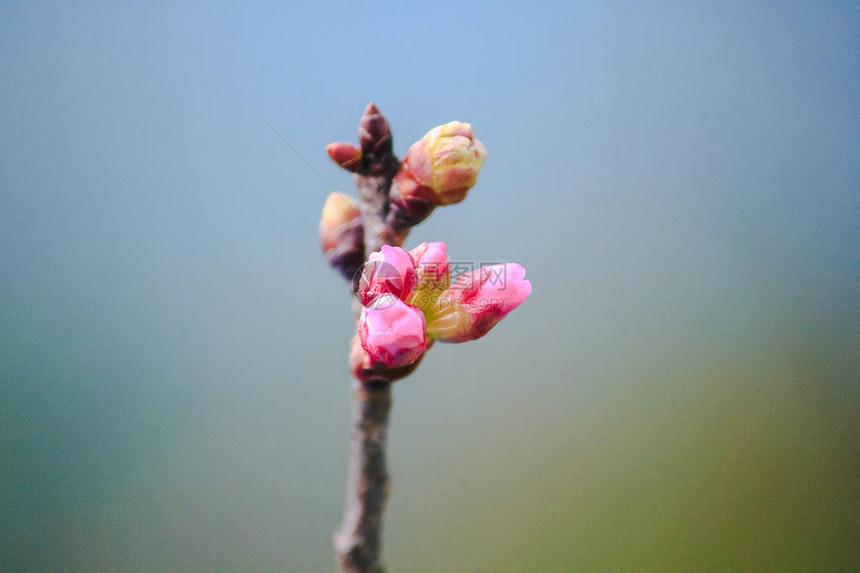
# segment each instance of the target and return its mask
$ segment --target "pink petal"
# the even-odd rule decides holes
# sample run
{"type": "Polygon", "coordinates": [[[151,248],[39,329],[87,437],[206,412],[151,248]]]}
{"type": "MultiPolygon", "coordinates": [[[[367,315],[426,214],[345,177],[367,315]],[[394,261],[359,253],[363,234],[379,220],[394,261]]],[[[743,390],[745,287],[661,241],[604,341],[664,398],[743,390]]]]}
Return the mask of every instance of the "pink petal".
{"type": "Polygon", "coordinates": [[[413,363],[422,355],[426,347],[426,327],[423,313],[390,294],[378,297],[370,306],[363,309],[359,322],[358,331],[362,346],[375,361],[381,362],[390,367],[399,367],[413,363]]]}
{"type": "Polygon", "coordinates": [[[428,332],[436,339],[446,342],[462,342],[482,337],[501,320],[528,298],[532,291],[531,283],[525,279],[525,268],[512,262],[482,268],[459,277],[439,299],[430,314],[433,318],[428,325],[428,332]]]}
{"type": "Polygon", "coordinates": [[[414,261],[409,253],[402,248],[383,245],[381,250],[370,255],[363,271],[359,286],[359,292],[361,303],[367,307],[375,298],[383,294],[392,294],[399,299],[407,299],[411,296],[417,285],[418,277],[414,261]]]}

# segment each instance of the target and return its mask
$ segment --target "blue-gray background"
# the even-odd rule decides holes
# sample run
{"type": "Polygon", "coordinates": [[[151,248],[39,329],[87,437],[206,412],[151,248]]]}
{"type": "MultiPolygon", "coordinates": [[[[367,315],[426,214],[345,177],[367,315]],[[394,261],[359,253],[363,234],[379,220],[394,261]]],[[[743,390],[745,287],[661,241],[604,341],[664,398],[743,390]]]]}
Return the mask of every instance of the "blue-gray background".
{"type": "Polygon", "coordinates": [[[348,427],[346,350],[352,327],[348,290],[319,256],[316,225],[329,187],[352,191],[351,177],[327,161],[325,143],[354,139],[358,118],[368,101],[375,101],[391,121],[399,155],[432,126],[455,119],[471,122],[491,155],[465,203],[438,211],[407,241],[444,240],[457,261],[516,261],[526,266],[535,294],[482,342],[434,348],[417,374],[396,386],[389,458],[394,484],[385,531],[385,554],[391,571],[679,570],[816,570],[858,567],[860,526],[860,11],[857,4],[529,4],[435,3],[431,5],[261,4],[248,8],[182,3],[80,4],[21,2],[0,7],[0,570],[326,570],[332,567],[330,539],[342,511],[348,427]]]}

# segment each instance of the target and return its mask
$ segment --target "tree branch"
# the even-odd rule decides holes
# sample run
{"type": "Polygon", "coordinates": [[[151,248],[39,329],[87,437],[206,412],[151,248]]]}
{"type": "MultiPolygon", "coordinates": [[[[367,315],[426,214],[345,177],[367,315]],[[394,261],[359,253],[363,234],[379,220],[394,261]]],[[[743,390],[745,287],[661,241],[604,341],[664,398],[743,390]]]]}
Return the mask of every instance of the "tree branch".
{"type": "Polygon", "coordinates": [[[351,384],[352,398],[352,428],[347,487],[346,507],[342,525],[334,540],[340,571],[352,573],[381,573],[381,535],[383,515],[389,494],[390,482],[386,467],[386,443],[390,408],[392,403],[391,384],[387,382],[365,383],[353,380],[351,384]]]}
{"type": "MultiPolygon", "coordinates": [[[[391,379],[385,379],[380,371],[380,379],[362,382],[356,379],[351,382],[352,402],[352,424],[345,509],[342,525],[333,538],[340,571],[347,573],[377,573],[382,571],[381,558],[381,535],[383,516],[389,493],[389,479],[386,467],[386,457],[388,422],[391,403],[391,379]]],[[[400,161],[393,155],[390,129],[386,120],[371,102],[367,108],[360,124],[359,134],[362,151],[361,165],[355,176],[355,182],[361,202],[361,217],[364,230],[365,259],[384,245],[402,245],[410,229],[387,224],[389,212],[389,196],[393,179],[400,167],[400,161]]],[[[413,370],[417,363],[404,370],[400,375],[413,370]]],[[[358,279],[353,281],[353,289],[357,291],[358,279]]],[[[356,306],[357,314],[361,306],[356,306]]]]}

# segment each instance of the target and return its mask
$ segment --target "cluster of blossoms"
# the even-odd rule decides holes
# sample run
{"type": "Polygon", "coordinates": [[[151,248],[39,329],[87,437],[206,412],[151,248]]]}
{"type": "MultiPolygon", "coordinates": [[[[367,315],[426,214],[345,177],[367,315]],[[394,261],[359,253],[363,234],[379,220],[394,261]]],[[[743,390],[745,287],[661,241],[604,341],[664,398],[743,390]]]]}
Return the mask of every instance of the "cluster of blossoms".
{"type": "Polygon", "coordinates": [[[374,204],[376,195],[362,195],[362,204],[374,215],[381,214],[381,224],[389,233],[380,251],[370,253],[365,264],[367,226],[357,201],[337,191],[331,194],[325,204],[319,231],[324,254],[331,265],[351,281],[363,307],[358,322],[358,335],[353,339],[350,357],[351,372],[359,381],[394,381],[411,373],[434,341],[458,343],[480,338],[531,294],[531,286],[521,265],[510,263],[489,266],[461,275],[453,282],[445,243],[423,243],[409,252],[400,247],[409,229],[426,219],[435,208],[462,202],[475,184],[487,154],[483,144],[474,137],[471,124],[455,121],[433,128],[411,147],[402,162],[393,155],[392,136],[387,122],[372,103],[360,121],[359,148],[344,142],[328,144],[327,151],[334,163],[355,174],[360,192],[364,181],[379,181],[387,194],[386,201],[374,204]]]}
{"type": "Polygon", "coordinates": [[[391,130],[385,118],[372,102],[367,107],[360,122],[358,147],[348,143],[332,143],[326,148],[331,160],[354,175],[360,202],[338,192],[332,193],[324,206],[320,228],[321,247],[328,262],[352,283],[352,289],[361,305],[349,358],[353,382],[353,424],[346,509],[343,523],[334,540],[342,571],[382,571],[379,556],[380,527],[389,487],[384,452],[392,383],[412,373],[435,341],[457,343],[480,338],[531,295],[532,288],[521,265],[509,263],[483,267],[452,279],[452,268],[444,242],[424,243],[410,251],[401,248],[411,228],[425,220],[435,208],[462,202],[475,184],[488,152],[474,136],[470,124],[455,121],[433,128],[411,147],[402,162],[394,155],[391,130]]]}
{"type": "Polygon", "coordinates": [[[387,369],[400,369],[415,364],[435,341],[457,343],[477,339],[483,336],[504,317],[520,305],[531,293],[531,283],[524,279],[525,269],[518,264],[506,263],[484,267],[461,275],[452,282],[450,265],[445,243],[423,243],[410,252],[398,247],[383,246],[381,251],[371,254],[361,276],[358,293],[363,308],[358,323],[358,340],[362,353],[353,347],[353,374],[360,376],[365,369],[366,374],[375,377],[387,369]],[[376,362],[376,368],[366,368],[376,362]]]}

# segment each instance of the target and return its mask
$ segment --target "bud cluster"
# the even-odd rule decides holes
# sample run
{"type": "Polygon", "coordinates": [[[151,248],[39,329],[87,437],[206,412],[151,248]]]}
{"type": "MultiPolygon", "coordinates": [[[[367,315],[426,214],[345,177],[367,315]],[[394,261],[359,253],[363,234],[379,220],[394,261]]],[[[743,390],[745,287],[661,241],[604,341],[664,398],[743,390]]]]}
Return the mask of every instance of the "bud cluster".
{"type": "Polygon", "coordinates": [[[402,368],[419,360],[433,340],[444,342],[464,342],[482,337],[503,318],[522,303],[531,294],[531,283],[524,279],[525,270],[518,264],[504,264],[485,267],[459,277],[451,284],[447,246],[443,243],[423,243],[409,252],[399,247],[383,246],[380,252],[372,254],[362,273],[358,294],[363,307],[358,323],[358,340],[366,356],[353,347],[353,374],[357,363],[368,371],[368,364],[380,363],[373,372],[377,380],[385,369],[402,368]]]}
{"type": "Polygon", "coordinates": [[[511,263],[486,266],[462,274],[452,281],[452,268],[445,243],[423,243],[410,252],[399,247],[412,227],[426,219],[436,207],[461,203],[475,184],[487,153],[482,143],[475,138],[470,124],[455,121],[433,128],[411,146],[402,162],[394,156],[390,125],[372,102],[367,106],[359,126],[358,147],[344,142],[327,145],[327,154],[339,166],[355,174],[362,205],[339,193],[330,194],[323,211],[319,235],[328,262],[352,282],[362,307],[350,353],[350,370],[360,382],[392,382],[412,373],[434,341],[458,343],[482,337],[531,294],[531,285],[522,266],[511,263]],[[365,259],[366,250],[375,250],[382,243],[381,248],[365,259]]]}
{"type": "Polygon", "coordinates": [[[487,153],[482,143],[474,137],[471,124],[455,121],[435,127],[410,147],[404,160],[399,163],[393,152],[392,137],[389,123],[372,102],[367,107],[361,119],[359,130],[359,147],[343,142],[329,144],[326,148],[328,155],[337,165],[359,176],[385,176],[389,185],[386,218],[389,225],[396,229],[407,229],[425,220],[436,207],[462,202],[475,183],[487,153]]]}

